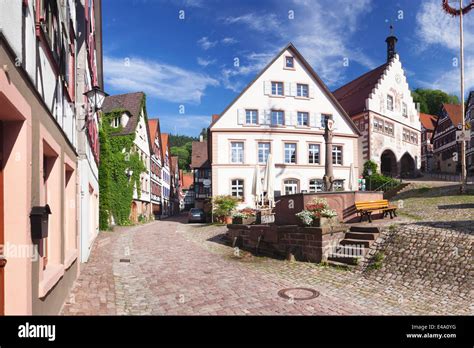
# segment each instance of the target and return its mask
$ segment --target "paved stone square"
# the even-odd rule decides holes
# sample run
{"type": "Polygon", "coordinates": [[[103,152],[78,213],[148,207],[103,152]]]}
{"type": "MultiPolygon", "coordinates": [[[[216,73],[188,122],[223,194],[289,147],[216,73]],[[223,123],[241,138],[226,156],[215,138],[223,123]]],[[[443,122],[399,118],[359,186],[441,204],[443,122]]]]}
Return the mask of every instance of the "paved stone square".
{"type": "MultiPolygon", "coordinates": [[[[281,314],[294,315],[440,314],[474,314],[472,285],[451,288],[448,283],[435,289],[425,283],[410,282],[397,275],[391,278],[377,271],[364,273],[302,262],[293,262],[262,257],[243,251],[236,255],[235,250],[223,242],[226,227],[187,223],[182,217],[126,228],[118,228],[113,232],[100,232],[89,262],[83,266],[80,277],[61,313],[68,315],[269,315],[281,314]],[[318,297],[308,300],[296,300],[296,298],[310,296],[308,291],[289,291],[290,298],[285,299],[277,295],[282,289],[299,287],[314,289],[321,293],[318,297]]],[[[417,228],[416,225],[403,224],[400,228],[417,228]]]]}

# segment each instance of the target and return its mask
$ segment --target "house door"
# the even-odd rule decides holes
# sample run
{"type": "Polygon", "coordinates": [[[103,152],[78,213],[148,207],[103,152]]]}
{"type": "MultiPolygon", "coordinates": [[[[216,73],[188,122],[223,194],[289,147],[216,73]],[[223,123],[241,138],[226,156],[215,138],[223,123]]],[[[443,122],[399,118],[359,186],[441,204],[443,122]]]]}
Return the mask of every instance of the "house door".
{"type": "Polygon", "coordinates": [[[4,268],[7,261],[3,257],[4,247],[4,203],[3,180],[3,122],[0,121],[0,248],[0,309],[0,315],[4,315],[4,268]]]}

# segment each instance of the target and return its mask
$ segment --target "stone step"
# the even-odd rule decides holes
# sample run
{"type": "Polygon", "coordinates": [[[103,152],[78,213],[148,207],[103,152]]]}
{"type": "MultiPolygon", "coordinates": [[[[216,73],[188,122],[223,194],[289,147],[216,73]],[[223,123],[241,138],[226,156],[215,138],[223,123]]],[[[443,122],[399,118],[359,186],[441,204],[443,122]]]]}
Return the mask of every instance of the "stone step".
{"type": "Polygon", "coordinates": [[[344,264],[354,266],[358,265],[360,257],[340,256],[336,255],[338,254],[333,254],[328,257],[328,263],[330,262],[334,262],[338,264],[344,264]]]}
{"type": "Polygon", "coordinates": [[[365,240],[375,240],[378,236],[380,234],[376,233],[356,232],[346,232],[345,237],[345,239],[365,240]]]}
{"type": "Polygon", "coordinates": [[[354,247],[358,246],[362,246],[365,248],[369,248],[371,244],[372,244],[374,240],[368,240],[356,239],[344,238],[340,243],[340,245],[345,245],[343,246],[349,245],[353,245],[354,247]]]}
{"type": "Polygon", "coordinates": [[[380,228],[375,226],[365,226],[361,225],[363,226],[351,226],[350,229],[351,232],[356,232],[373,233],[380,233],[380,228]]]}
{"type": "Polygon", "coordinates": [[[327,264],[332,267],[345,269],[346,270],[350,270],[355,268],[356,266],[356,264],[352,264],[340,262],[328,259],[327,264]]]}

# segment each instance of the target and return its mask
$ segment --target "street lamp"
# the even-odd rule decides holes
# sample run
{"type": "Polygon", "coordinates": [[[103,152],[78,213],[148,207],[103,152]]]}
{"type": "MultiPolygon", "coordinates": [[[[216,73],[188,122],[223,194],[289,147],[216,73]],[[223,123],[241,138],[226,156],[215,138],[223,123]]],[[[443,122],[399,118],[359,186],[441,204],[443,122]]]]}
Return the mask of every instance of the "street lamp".
{"type": "Polygon", "coordinates": [[[108,94],[101,90],[99,86],[93,86],[92,89],[84,93],[88,99],[89,103],[93,106],[95,112],[102,108],[102,106],[106,96],[108,96],[108,94]]]}

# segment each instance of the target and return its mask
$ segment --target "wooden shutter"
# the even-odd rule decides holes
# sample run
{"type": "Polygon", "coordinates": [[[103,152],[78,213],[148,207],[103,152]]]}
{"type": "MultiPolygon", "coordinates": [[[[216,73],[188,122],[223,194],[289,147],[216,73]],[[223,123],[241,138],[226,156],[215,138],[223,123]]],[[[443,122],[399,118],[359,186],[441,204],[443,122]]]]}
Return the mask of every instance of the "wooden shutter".
{"type": "Polygon", "coordinates": [[[269,125],[271,124],[271,110],[265,110],[264,114],[265,116],[264,124],[269,125]]]}
{"type": "Polygon", "coordinates": [[[245,109],[240,109],[240,107],[237,111],[238,124],[241,125],[243,125],[245,122],[245,113],[246,115],[245,109]]]}
{"type": "Polygon", "coordinates": [[[321,128],[323,128],[321,123],[322,117],[320,113],[315,113],[315,123],[314,127],[321,128]]]}
{"type": "Polygon", "coordinates": [[[284,87],[284,95],[286,96],[290,96],[290,84],[289,82],[285,82],[283,83],[284,87]]]}
{"type": "Polygon", "coordinates": [[[297,84],[295,83],[291,83],[290,86],[290,95],[293,96],[297,96],[297,84]]]}
{"type": "Polygon", "coordinates": [[[319,114],[312,112],[309,115],[309,121],[310,127],[318,127],[317,122],[317,115],[319,114]]]}
{"type": "Polygon", "coordinates": [[[271,81],[264,81],[264,94],[266,95],[270,95],[271,93],[271,81]]]}
{"type": "Polygon", "coordinates": [[[261,124],[265,124],[265,111],[264,109],[260,109],[259,111],[258,109],[258,123],[261,124]]]}

